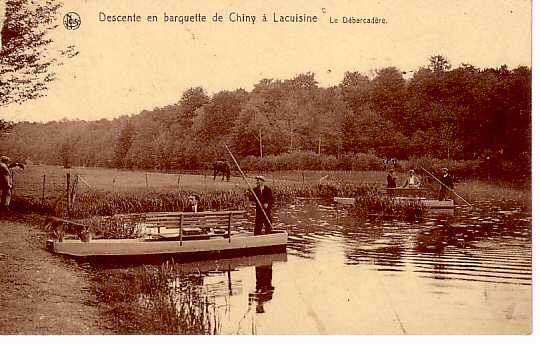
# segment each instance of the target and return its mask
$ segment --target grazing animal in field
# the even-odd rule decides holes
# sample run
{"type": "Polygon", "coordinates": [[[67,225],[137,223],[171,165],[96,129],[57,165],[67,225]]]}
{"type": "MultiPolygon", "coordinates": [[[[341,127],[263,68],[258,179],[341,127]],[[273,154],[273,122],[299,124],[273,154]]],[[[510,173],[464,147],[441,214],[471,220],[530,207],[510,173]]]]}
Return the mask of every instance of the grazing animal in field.
{"type": "Polygon", "coordinates": [[[231,171],[229,163],[226,161],[218,160],[213,163],[214,176],[214,180],[215,180],[217,175],[219,175],[219,173],[222,173],[222,182],[226,177],[228,182],[230,179],[230,173],[231,171]]]}

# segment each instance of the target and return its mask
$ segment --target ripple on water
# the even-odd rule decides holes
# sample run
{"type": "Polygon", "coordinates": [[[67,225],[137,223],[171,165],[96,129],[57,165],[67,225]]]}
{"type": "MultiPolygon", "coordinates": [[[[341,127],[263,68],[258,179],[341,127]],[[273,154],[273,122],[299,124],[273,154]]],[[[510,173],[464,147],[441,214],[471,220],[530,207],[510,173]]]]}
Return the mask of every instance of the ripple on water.
{"type": "Polygon", "coordinates": [[[532,268],[530,234],[530,215],[524,214],[519,208],[504,209],[494,206],[494,201],[479,202],[480,207],[472,213],[465,212],[454,215],[435,215],[424,222],[411,223],[388,221],[382,223],[356,222],[347,217],[338,217],[330,206],[304,204],[303,209],[283,208],[289,221],[294,222],[290,235],[291,242],[290,247],[294,248],[296,256],[305,251],[311,259],[315,261],[324,259],[320,253],[315,253],[316,246],[332,244],[337,248],[342,248],[344,257],[343,265],[365,265],[368,269],[397,272],[408,271],[422,278],[472,281],[527,285],[531,284],[532,268]]]}

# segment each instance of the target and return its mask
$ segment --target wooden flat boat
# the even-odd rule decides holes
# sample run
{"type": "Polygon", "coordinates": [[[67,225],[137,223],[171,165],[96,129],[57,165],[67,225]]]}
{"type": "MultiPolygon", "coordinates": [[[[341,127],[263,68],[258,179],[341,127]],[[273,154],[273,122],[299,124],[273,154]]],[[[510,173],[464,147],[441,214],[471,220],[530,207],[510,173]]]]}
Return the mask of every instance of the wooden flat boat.
{"type": "Polygon", "coordinates": [[[393,198],[398,202],[403,202],[420,203],[424,207],[430,209],[454,209],[455,205],[453,200],[442,200],[432,199],[420,197],[397,197],[393,198]]]}
{"type": "Polygon", "coordinates": [[[269,234],[255,235],[250,231],[232,231],[235,225],[242,223],[243,211],[222,211],[220,212],[201,212],[197,213],[177,212],[150,213],[145,215],[145,221],[144,232],[141,238],[129,239],[95,239],[85,242],[78,239],[65,239],[61,241],[50,238],[47,242],[47,249],[54,253],[77,258],[129,258],[155,256],[172,256],[179,259],[195,260],[219,257],[229,257],[272,253],[285,251],[288,237],[287,231],[275,231],[269,234]]]}
{"type": "Polygon", "coordinates": [[[284,231],[276,231],[272,233],[254,236],[250,233],[240,233],[227,238],[223,236],[206,239],[175,241],[170,240],[166,241],[151,239],[96,239],[88,242],[72,239],[68,239],[61,242],[51,240],[47,240],[47,249],[55,253],[75,257],[96,257],[136,256],[159,255],[169,255],[187,258],[194,257],[208,258],[218,255],[229,256],[239,256],[284,251],[286,247],[288,234],[284,231]]]}
{"type": "Polygon", "coordinates": [[[421,204],[424,207],[428,209],[453,209],[455,206],[454,199],[440,200],[430,197],[430,190],[423,188],[387,188],[384,193],[387,197],[391,197],[398,202],[412,202],[421,204]]]}
{"type": "MultiPolygon", "coordinates": [[[[453,209],[455,206],[454,200],[450,199],[446,200],[439,200],[434,198],[430,198],[429,195],[430,190],[421,188],[388,188],[381,194],[393,198],[396,202],[400,202],[404,203],[408,202],[413,203],[418,203],[428,209],[453,209]]],[[[335,203],[345,205],[353,205],[355,202],[355,198],[351,197],[334,197],[333,199],[335,203]]]]}
{"type": "Polygon", "coordinates": [[[354,205],[355,201],[355,198],[351,197],[334,197],[333,200],[335,203],[345,205],[354,205]]]}

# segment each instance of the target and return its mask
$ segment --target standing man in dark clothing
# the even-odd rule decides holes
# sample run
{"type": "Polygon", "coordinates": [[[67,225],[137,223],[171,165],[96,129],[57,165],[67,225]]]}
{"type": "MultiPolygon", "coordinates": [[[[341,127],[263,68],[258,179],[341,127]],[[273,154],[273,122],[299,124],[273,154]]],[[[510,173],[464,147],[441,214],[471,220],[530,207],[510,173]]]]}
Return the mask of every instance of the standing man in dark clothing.
{"type": "Polygon", "coordinates": [[[394,195],[394,190],[396,187],[396,177],[393,169],[390,169],[387,174],[387,192],[386,190],[387,195],[391,196],[394,195]]]}
{"type": "Polygon", "coordinates": [[[272,233],[271,217],[271,213],[273,205],[273,197],[271,189],[265,185],[265,180],[264,176],[256,176],[256,186],[253,190],[260,203],[257,202],[252,194],[250,195],[250,199],[256,202],[256,211],[255,222],[254,235],[258,235],[262,234],[263,223],[265,228],[265,233],[272,233]],[[262,205],[262,210],[260,206],[260,205],[262,205]]]}
{"type": "Polygon", "coordinates": [[[443,174],[440,180],[443,183],[440,187],[439,196],[439,200],[446,200],[449,194],[449,189],[452,190],[454,189],[453,179],[449,172],[447,168],[443,168],[442,170],[443,174]]]}
{"type": "Polygon", "coordinates": [[[12,188],[12,183],[13,183],[11,170],[10,170],[8,165],[10,160],[7,156],[2,156],[0,160],[0,190],[1,198],[0,211],[4,210],[8,210],[10,205],[12,188]]]}
{"type": "Polygon", "coordinates": [[[396,188],[396,177],[393,169],[392,169],[388,171],[387,176],[387,188],[396,188]]]}

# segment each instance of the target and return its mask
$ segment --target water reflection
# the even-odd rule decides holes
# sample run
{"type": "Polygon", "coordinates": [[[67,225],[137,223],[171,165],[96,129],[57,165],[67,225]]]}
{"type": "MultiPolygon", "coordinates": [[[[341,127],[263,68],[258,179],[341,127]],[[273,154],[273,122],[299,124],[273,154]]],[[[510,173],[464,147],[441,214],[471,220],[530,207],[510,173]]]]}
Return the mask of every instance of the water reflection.
{"type": "Polygon", "coordinates": [[[371,248],[367,248],[367,246],[360,248],[348,248],[346,254],[346,260],[345,264],[350,265],[356,265],[366,263],[376,265],[378,270],[387,270],[400,271],[404,265],[402,261],[402,254],[403,248],[399,245],[384,244],[371,248]]]}
{"type": "Polygon", "coordinates": [[[274,286],[272,286],[272,264],[268,265],[260,265],[255,267],[255,272],[256,280],[255,291],[249,294],[249,305],[256,304],[256,313],[264,313],[264,303],[271,300],[274,292],[274,286]]]}
{"type": "Polygon", "coordinates": [[[492,202],[481,203],[474,210],[459,208],[454,212],[430,213],[423,222],[407,222],[385,219],[359,221],[347,215],[342,208],[338,211],[329,203],[303,201],[275,210],[280,227],[286,226],[290,234],[286,253],[174,264],[175,268],[198,278],[197,283],[204,295],[215,298],[224,334],[326,334],[479,333],[513,332],[527,329],[530,319],[531,260],[531,214],[517,207],[500,207],[492,202]]]}
{"type": "Polygon", "coordinates": [[[291,255],[318,261],[317,248],[325,244],[336,256],[342,251],[344,258],[343,265],[363,265],[371,270],[398,272],[411,270],[423,278],[505,282],[512,284],[531,284],[531,227],[530,216],[518,207],[510,207],[504,210],[489,202],[482,204],[473,210],[466,208],[429,212],[426,221],[410,223],[387,219],[376,219],[360,222],[325,204],[304,202],[278,210],[279,218],[290,226],[290,241],[288,248],[291,255]]]}

